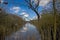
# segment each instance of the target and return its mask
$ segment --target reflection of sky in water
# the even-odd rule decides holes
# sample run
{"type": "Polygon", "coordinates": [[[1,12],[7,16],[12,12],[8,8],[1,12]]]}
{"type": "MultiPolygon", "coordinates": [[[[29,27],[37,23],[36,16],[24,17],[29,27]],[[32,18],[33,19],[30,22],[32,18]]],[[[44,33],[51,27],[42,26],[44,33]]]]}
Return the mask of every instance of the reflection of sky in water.
{"type": "Polygon", "coordinates": [[[38,31],[37,31],[36,27],[29,23],[26,23],[22,28],[15,33],[14,33],[10,36],[5,39],[8,40],[27,40],[28,38],[26,37],[29,37],[29,40],[32,40],[33,36],[36,40],[40,40],[40,36],[38,31]]]}

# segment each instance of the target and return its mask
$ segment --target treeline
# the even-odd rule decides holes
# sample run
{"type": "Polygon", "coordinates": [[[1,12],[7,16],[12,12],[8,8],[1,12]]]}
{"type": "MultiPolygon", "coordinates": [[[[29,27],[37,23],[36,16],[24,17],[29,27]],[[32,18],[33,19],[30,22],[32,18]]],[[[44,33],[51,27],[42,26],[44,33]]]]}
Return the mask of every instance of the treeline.
{"type": "MultiPolygon", "coordinates": [[[[50,2],[43,8],[42,12],[38,13],[40,12],[36,11],[38,8],[37,9],[33,9],[33,11],[37,14],[39,15],[37,15],[38,19],[36,20],[31,21],[32,24],[36,25],[36,26],[39,31],[41,35],[41,40],[60,40],[59,36],[60,38],[60,31],[59,33],[60,29],[60,0],[51,0],[51,2],[50,2]],[[40,15],[40,13],[41,13],[41,14],[40,15]]],[[[30,4],[31,8],[34,7],[33,5],[31,6],[30,4]]],[[[40,3],[36,4],[38,5],[40,3]]],[[[37,0],[38,1],[39,3],[39,0],[37,0]]],[[[31,5],[31,2],[30,3],[31,5]]]]}
{"type": "MultiPolygon", "coordinates": [[[[43,13],[42,12],[41,17],[39,21],[38,20],[34,20],[30,22],[35,25],[39,31],[41,36],[41,40],[53,40],[53,35],[54,29],[53,31],[54,25],[54,17],[53,12],[49,12],[51,13],[43,13]]],[[[56,32],[56,40],[60,40],[60,13],[58,12],[57,11],[56,20],[56,25],[57,23],[56,32]]]]}
{"type": "Polygon", "coordinates": [[[21,28],[24,23],[24,20],[18,16],[16,15],[10,14],[3,10],[1,11],[0,12],[0,40],[6,40],[4,39],[5,37],[5,36],[9,35],[14,32],[21,28]]]}

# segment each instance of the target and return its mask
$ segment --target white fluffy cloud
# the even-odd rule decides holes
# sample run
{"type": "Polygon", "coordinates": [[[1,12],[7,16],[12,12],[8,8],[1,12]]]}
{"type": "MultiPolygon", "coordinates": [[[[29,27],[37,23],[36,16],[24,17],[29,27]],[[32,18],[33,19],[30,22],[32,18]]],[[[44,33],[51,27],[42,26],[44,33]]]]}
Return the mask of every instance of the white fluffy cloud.
{"type": "Polygon", "coordinates": [[[15,7],[15,6],[9,9],[13,11],[16,13],[18,13],[20,11],[20,7],[15,7]]]}
{"type": "Polygon", "coordinates": [[[38,19],[37,16],[32,17],[34,18],[29,18],[32,20],[34,20],[38,19]]]}
{"type": "Polygon", "coordinates": [[[42,6],[44,6],[50,2],[50,0],[41,0],[39,5],[42,6]]]}
{"type": "Polygon", "coordinates": [[[23,12],[20,14],[24,20],[29,21],[29,20],[28,17],[29,19],[29,14],[25,12],[23,12]]]}
{"type": "Polygon", "coordinates": [[[27,12],[23,12],[19,15],[25,15],[26,13],[27,12]]]}
{"type": "MultiPolygon", "coordinates": [[[[39,6],[44,6],[50,2],[50,0],[40,0],[39,6]]],[[[37,0],[33,0],[36,2],[37,4],[37,0]]]]}
{"type": "Polygon", "coordinates": [[[27,12],[22,12],[21,15],[23,15],[25,17],[29,17],[29,14],[25,13],[27,12]]]}
{"type": "Polygon", "coordinates": [[[0,0],[1,3],[3,3],[3,0],[0,0]]]}
{"type": "Polygon", "coordinates": [[[27,14],[23,16],[27,17],[30,15],[27,14]]]}

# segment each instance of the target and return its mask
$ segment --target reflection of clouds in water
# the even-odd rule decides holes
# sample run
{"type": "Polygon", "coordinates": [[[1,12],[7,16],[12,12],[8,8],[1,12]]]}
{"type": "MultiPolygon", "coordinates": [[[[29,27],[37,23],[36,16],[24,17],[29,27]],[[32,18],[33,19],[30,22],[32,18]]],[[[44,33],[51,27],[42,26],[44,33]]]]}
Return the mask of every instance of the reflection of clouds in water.
{"type": "Polygon", "coordinates": [[[32,29],[37,27],[35,27],[35,26],[29,23],[25,24],[24,27],[19,31],[22,32],[27,32],[27,31],[32,29]]]}
{"type": "Polygon", "coordinates": [[[35,28],[37,28],[35,26],[29,23],[25,24],[25,26],[29,28],[29,27],[32,28],[30,27],[35,28]]]}
{"type": "Polygon", "coordinates": [[[24,28],[20,31],[23,32],[25,32],[29,29],[26,27],[22,27],[24,28]]]}
{"type": "MultiPolygon", "coordinates": [[[[28,35],[29,36],[29,40],[32,38],[33,38],[34,35],[35,39],[36,40],[40,40],[40,35],[35,26],[29,23],[26,23],[22,28],[8,37],[5,39],[10,40],[21,40],[22,37],[22,40],[27,40],[28,35]]],[[[33,40],[34,39],[32,39],[32,40],[33,40]]]]}
{"type": "Polygon", "coordinates": [[[23,27],[23,30],[28,30],[28,28],[27,27],[23,27]]]}

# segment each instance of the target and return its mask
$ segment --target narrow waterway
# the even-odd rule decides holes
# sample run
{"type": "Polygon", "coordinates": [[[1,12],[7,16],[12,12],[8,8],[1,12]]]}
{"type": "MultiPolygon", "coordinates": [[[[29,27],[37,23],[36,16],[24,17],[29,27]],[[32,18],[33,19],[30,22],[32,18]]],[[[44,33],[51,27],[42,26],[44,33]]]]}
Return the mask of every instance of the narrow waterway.
{"type": "Polygon", "coordinates": [[[11,35],[6,37],[5,40],[41,40],[40,35],[38,31],[35,26],[29,23],[26,23],[25,25],[16,32],[12,34],[11,35]]]}

